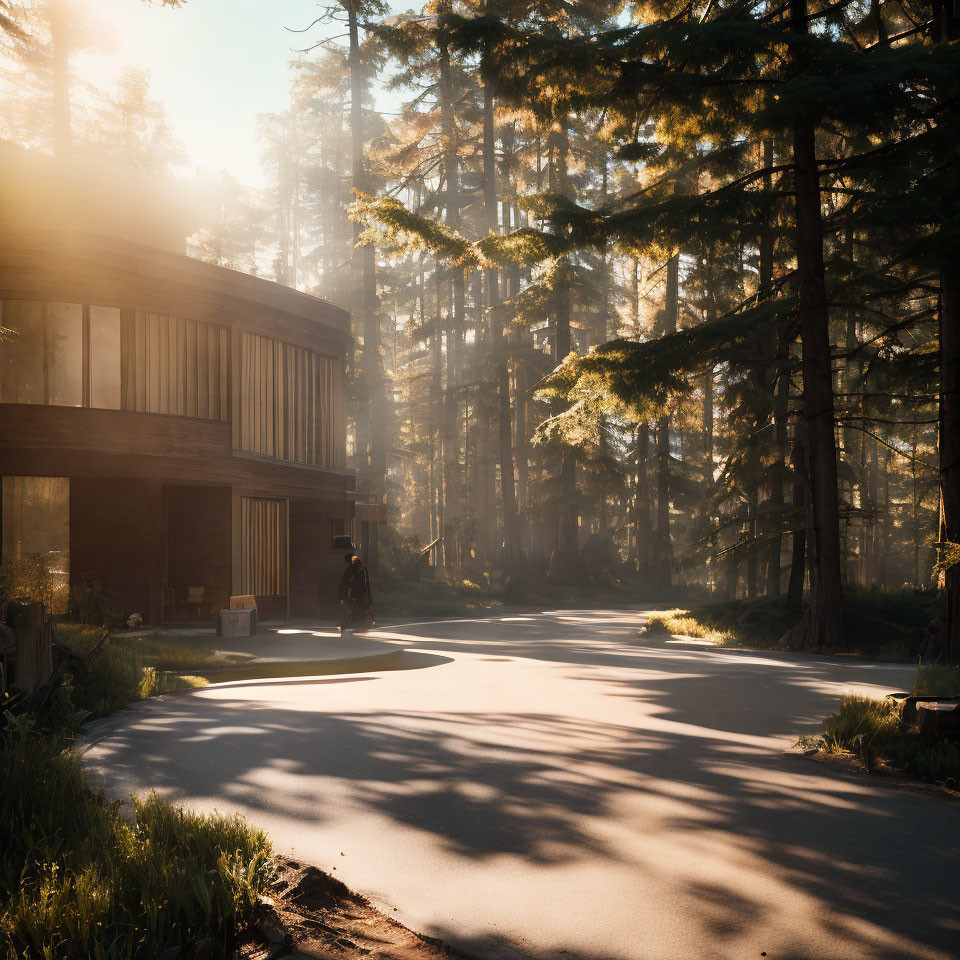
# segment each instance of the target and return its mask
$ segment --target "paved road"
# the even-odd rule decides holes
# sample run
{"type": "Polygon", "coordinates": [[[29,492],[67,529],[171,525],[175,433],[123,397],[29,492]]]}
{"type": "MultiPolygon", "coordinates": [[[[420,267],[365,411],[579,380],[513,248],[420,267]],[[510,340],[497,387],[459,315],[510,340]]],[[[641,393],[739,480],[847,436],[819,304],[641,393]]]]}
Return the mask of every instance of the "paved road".
{"type": "Polygon", "coordinates": [[[241,812],[268,830],[277,848],[328,869],[411,926],[487,957],[644,960],[769,957],[773,960],[957,957],[960,950],[960,806],[947,799],[829,768],[785,751],[849,690],[881,694],[910,684],[910,668],[714,649],[644,638],[642,612],[554,612],[393,628],[379,635],[407,646],[406,670],[341,677],[241,682],[138,705],[100,723],[87,757],[94,777],[115,794],[153,789],[194,808],[241,812]]]}

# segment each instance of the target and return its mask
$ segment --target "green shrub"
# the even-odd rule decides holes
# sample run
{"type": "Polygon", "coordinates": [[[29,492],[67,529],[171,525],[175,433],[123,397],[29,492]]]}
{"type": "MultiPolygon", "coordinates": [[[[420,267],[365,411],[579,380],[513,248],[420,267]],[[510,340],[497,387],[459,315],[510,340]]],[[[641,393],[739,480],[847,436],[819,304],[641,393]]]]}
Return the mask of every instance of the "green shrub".
{"type": "Polygon", "coordinates": [[[877,758],[885,753],[898,735],[898,720],[894,714],[892,701],[849,695],[842,696],[839,712],[827,718],[823,730],[823,741],[828,753],[852,753],[859,757],[868,768],[872,768],[877,758]]]}
{"type": "Polygon", "coordinates": [[[13,600],[40,601],[47,610],[57,614],[65,614],[69,595],[69,557],[64,551],[50,551],[39,553],[31,553],[6,559],[0,566],[0,614],[5,613],[6,604],[13,600]]]}
{"type": "MultiPolygon", "coordinates": [[[[847,586],[844,593],[843,608],[844,652],[886,661],[901,662],[912,660],[920,649],[924,630],[929,622],[943,613],[943,594],[937,591],[908,589],[893,591],[847,586]]],[[[722,642],[766,649],[776,646],[785,633],[800,621],[802,612],[786,605],[784,597],[699,604],[675,615],[694,620],[693,629],[703,630],[703,634],[687,633],[692,636],[719,634],[722,642]]]]}
{"type": "Polygon", "coordinates": [[[933,746],[917,749],[911,758],[914,770],[922,780],[940,782],[955,789],[960,785],[960,747],[955,743],[947,741],[941,741],[933,746]]]}
{"type": "Polygon", "coordinates": [[[77,707],[93,717],[106,716],[130,702],[149,696],[156,677],[145,688],[144,679],[145,670],[135,649],[109,638],[98,651],[85,657],[85,668],[74,680],[75,685],[72,698],[77,707]]]}
{"type": "Polygon", "coordinates": [[[116,627],[122,623],[122,615],[120,609],[104,592],[99,576],[74,583],[71,589],[69,615],[81,625],[116,627]]]}
{"type": "MultiPolygon", "coordinates": [[[[163,637],[103,637],[103,629],[79,624],[58,624],[57,639],[80,658],[66,692],[70,703],[80,714],[95,718],[104,716],[131,702],[175,690],[192,689],[205,685],[207,681],[200,675],[204,669],[229,665],[233,659],[182,644],[171,642],[163,637]]],[[[63,730],[74,730],[79,722],[74,715],[74,725],[60,725],[63,730]]],[[[59,714],[65,723],[71,712],[65,708],[59,714]]]]}
{"type": "Polygon", "coordinates": [[[167,946],[206,939],[214,940],[221,956],[226,956],[252,917],[256,900],[269,880],[270,845],[262,833],[249,829],[239,817],[198,816],[170,806],[154,796],[135,804],[132,823],[122,818],[118,806],[87,790],[79,760],[57,738],[40,736],[11,717],[0,739],[0,766],[4,771],[0,792],[0,950],[7,960],[96,957],[106,960],[154,957],[167,946]]]}

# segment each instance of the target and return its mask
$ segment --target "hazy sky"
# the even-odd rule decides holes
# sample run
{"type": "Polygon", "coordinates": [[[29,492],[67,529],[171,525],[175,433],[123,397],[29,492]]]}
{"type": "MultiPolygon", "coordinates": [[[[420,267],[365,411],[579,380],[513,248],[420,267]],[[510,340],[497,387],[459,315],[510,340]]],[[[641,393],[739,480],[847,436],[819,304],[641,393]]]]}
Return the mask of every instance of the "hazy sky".
{"type": "Polygon", "coordinates": [[[183,141],[194,166],[216,173],[225,168],[244,183],[261,183],[255,125],[257,113],[285,110],[291,77],[288,64],[298,56],[294,48],[306,46],[309,41],[343,32],[339,23],[315,27],[309,36],[289,33],[284,27],[303,28],[322,12],[316,0],[188,0],[182,8],[172,9],[138,0],[84,0],[116,38],[110,55],[77,55],[74,66],[78,73],[104,83],[124,65],[138,65],[150,70],[153,95],[164,103],[177,136],[183,141]]]}

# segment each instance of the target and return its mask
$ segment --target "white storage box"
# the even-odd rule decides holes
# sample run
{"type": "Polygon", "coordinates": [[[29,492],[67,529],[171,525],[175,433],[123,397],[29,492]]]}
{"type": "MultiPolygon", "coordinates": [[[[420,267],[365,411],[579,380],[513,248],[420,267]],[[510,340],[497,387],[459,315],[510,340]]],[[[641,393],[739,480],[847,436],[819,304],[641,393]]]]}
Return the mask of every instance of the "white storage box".
{"type": "Polygon", "coordinates": [[[255,609],[247,609],[233,610],[221,609],[219,613],[218,630],[218,635],[224,637],[246,637],[255,636],[257,629],[257,613],[255,609]]]}

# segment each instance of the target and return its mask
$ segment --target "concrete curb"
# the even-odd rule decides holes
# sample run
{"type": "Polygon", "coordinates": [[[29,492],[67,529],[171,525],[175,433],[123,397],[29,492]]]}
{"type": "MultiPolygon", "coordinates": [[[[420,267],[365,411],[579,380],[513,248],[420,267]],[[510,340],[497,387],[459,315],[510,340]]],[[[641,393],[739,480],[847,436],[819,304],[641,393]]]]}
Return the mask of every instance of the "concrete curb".
{"type": "Polygon", "coordinates": [[[295,677],[300,676],[325,676],[341,674],[372,672],[401,668],[405,652],[401,647],[389,651],[363,654],[352,657],[312,660],[257,660],[245,663],[198,671],[196,675],[202,677],[211,683],[222,683],[245,680],[295,677]]]}

